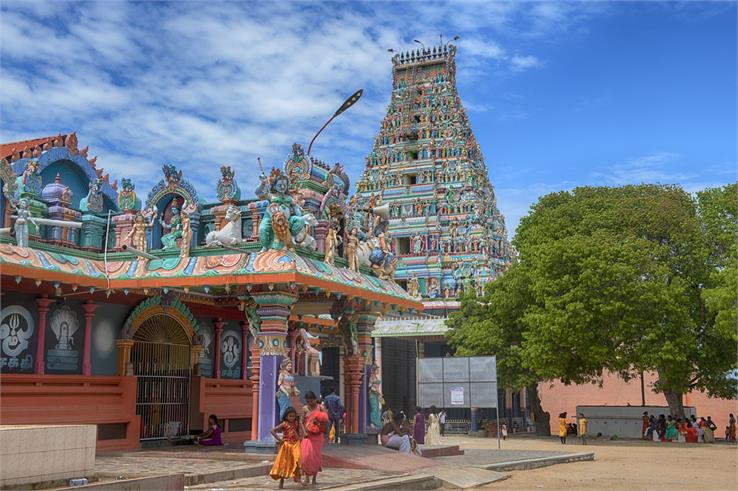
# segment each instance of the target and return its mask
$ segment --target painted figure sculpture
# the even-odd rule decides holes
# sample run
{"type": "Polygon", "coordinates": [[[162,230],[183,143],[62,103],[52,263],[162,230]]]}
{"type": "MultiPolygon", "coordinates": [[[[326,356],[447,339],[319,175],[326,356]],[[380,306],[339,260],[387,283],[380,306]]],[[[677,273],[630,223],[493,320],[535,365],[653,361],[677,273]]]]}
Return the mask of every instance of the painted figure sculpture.
{"type": "Polygon", "coordinates": [[[179,208],[174,204],[171,209],[172,216],[168,224],[161,217],[159,220],[164,230],[170,230],[167,234],[163,235],[161,239],[163,250],[177,248],[177,240],[182,237],[182,231],[181,214],[179,208]]]}
{"type": "Polygon", "coordinates": [[[264,174],[260,175],[261,183],[254,192],[258,198],[270,200],[259,225],[259,237],[263,252],[270,249],[294,249],[295,238],[306,228],[306,218],[301,207],[297,204],[289,193],[289,178],[278,169],[273,169],[268,179],[264,174]]]}
{"type": "Polygon", "coordinates": [[[296,387],[293,372],[293,366],[292,361],[288,358],[286,358],[281,362],[278,380],[278,389],[276,394],[276,398],[279,406],[279,418],[282,419],[287,409],[292,406],[291,397],[299,395],[299,391],[296,387]]]}
{"type": "Polygon", "coordinates": [[[369,393],[370,421],[370,425],[375,428],[381,428],[382,424],[381,419],[381,414],[382,408],[385,402],[381,390],[380,368],[376,365],[372,365],[369,383],[369,393]]]}
{"type": "Polygon", "coordinates": [[[136,215],[133,226],[132,226],[131,230],[125,238],[125,242],[129,242],[131,246],[140,251],[147,252],[147,229],[153,226],[157,214],[155,210],[144,210],[136,215]]]}

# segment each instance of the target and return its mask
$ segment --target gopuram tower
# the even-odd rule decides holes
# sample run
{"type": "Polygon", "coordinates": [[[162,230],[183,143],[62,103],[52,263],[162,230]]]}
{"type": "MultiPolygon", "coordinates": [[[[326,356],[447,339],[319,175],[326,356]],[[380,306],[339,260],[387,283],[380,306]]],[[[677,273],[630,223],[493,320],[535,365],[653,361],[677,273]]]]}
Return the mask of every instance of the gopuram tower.
{"type": "Polygon", "coordinates": [[[504,219],[497,206],[493,187],[488,178],[487,167],[456,88],[455,45],[447,45],[399,54],[392,57],[393,71],[392,97],[372,151],[366,159],[366,167],[358,183],[354,201],[361,208],[389,214],[390,222],[389,233],[391,248],[401,257],[395,278],[411,293],[422,296],[428,313],[449,307],[462,291],[470,289],[481,291],[484,284],[504,272],[511,263],[511,250],[508,242],[504,219]]]}

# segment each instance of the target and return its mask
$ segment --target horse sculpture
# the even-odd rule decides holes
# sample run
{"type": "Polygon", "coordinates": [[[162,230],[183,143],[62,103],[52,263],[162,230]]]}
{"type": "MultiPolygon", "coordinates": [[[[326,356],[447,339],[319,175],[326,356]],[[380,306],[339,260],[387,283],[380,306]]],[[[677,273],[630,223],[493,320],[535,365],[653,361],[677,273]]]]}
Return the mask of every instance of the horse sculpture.
{"type": "Polygon", "coordinates": [[[310,213],[305,213],[303,216],[305,226],[303,228],[295,237],[295,243],[302,246],[314,251],[317,250],[317,244],[315,240],[308,232],[308,227],[313,227],[318,224],[317,219],[310,213]]]}
{"type": "Polygon", "coordinates": [[[226,223],[217,231],[212,231],[207,234],[206,239],[206,247],[212,247],[233,246],[243,243],[242,234],[241,210],[235,206],[231,205],[226,211],[225,218],[226,223]]]}

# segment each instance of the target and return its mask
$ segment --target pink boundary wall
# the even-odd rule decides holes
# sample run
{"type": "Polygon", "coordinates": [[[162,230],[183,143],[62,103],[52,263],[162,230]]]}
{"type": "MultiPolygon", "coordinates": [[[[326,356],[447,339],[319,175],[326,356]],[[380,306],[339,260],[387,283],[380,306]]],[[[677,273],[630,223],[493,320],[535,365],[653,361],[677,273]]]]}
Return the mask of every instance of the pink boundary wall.
{"type": "MultiPolygon", "coordinates": [[[[581,405],[640,406],[641,400],[640,378],[625,382],[613,374],[605,374],[602,387],[592,384],[566,386],[562,382],[543,383],[539,385],[543,409],[551,414],[551,432],[557,435],[558,429],[557,415],[565,410],[571,418],[577,405],[581,405]]],[[[702,392],[693,392],[686,395],[684,399],[685,406],[695,406],[697,418],[711,416],[717,425],[716,437],[722,439],[728,419],[730,413],[738,415],[738,400],[710,398],[702,392]]],[[[645,377],[645,405],[666,406],[666,400],[662,394],[654,393],[651,388],[656,378],[655,374],[647,373],[645,377]]]]}

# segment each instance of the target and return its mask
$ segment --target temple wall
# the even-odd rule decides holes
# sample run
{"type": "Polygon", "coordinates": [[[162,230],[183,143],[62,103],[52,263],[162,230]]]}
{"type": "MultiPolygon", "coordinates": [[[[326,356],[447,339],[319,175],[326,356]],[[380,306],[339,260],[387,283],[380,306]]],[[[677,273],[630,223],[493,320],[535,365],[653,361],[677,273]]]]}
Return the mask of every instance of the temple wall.
{"type": "MultiPolygon", "coordinates": [[[[558,381],[551,384],[543,383],[539,385],[543,409],[551,414],[550,424],[552,433],[558,433],[558,414],[565,410],[572,418],[578,405],[641,406],[642,401],[640,381],[639,377],[627,383],[615,375],[607,374],[604,378],[602,387],[592,384],[566,386],[558,381]]],[[[712,398],[701,392],[694,392],[685,396],[684,401],[685,406],[695,406],[697,418],[711,416],[717,425],[716,437],[722,438],[724,434],[724,429],[727,424],[729,413],[738,414],[738,401],[712,398]]],[[[647,373],[645,377],[645,405],[650,406],[667,406],[664,396],[651,390],[652,385],[656,378],[655,374],[647,373]]]]}
{"type": "Polygon", "coordinates": [[[93,321],[92,340],[92,375],[116,375],[117,364],[116,341],[120,336],[120,331],[127,317],[132,309],[130,306],[117,304],[101,304],[95,313],[93,321]]]}
{"type": "Polygon", "coordinates": [[[4,338],[0,346],[0,373],[33,373],[36,356],[36,346],[38,334],[38,308],[35,301],[35,297],[5,291],[2,297],[2,311],[0,311],[0,323],[9,327],[8,338],[4,338]]]}

